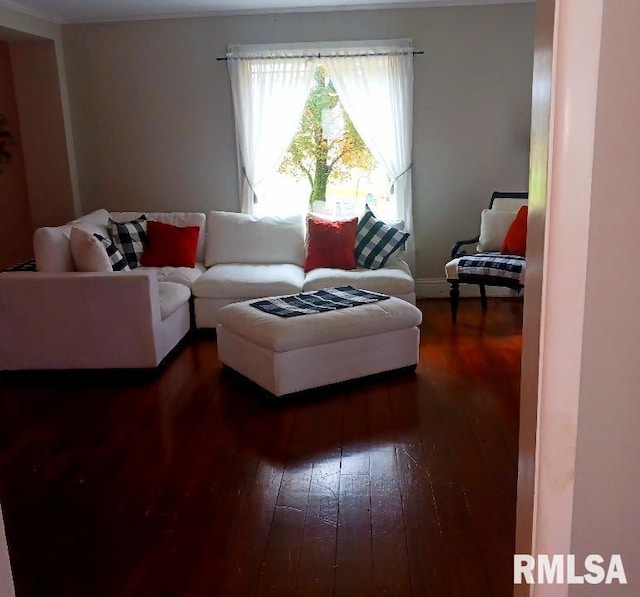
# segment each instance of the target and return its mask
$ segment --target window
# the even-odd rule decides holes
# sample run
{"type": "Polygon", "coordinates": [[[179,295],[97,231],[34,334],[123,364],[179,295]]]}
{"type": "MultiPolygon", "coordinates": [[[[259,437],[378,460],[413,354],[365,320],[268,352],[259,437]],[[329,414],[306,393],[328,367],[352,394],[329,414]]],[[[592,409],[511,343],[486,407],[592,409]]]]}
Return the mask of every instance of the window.
{"type": "Polygon", "coordinates": [[[292,140],[277,169],[269,175],[256,191],[259,198],[254,211],[259,215],[283,215],[312,212],[338,217],[358,215],[364,211],[365,204],[369,205],[380,218],[396,219],[395,198],[391,196],[391,182],[385,170],[379,164],[361,137],[345,109],[324,65],[320,61],[315,70],[301,118],[292,140]]]}
{"type": "MultiPolygon", "coordinates": [[[[411,171],[413,68],[413,51],[409,40],[292,45],[230,46],[227,56],[232,86],[237,135],[242,212],[258,214],[318,211],[335,216],[360,215],[367,201],[380,218],[403,220],[407,229],[412,230],[411,171]]],[[[412,251],[412,237],[407,250],[412,251]]]]}

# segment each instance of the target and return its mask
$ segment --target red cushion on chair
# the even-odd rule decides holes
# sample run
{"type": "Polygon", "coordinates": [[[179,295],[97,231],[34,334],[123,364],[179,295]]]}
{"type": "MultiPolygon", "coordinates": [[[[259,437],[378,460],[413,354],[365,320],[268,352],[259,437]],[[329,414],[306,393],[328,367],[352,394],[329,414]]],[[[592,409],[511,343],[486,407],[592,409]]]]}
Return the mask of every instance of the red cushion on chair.
{"type": "Polygon", "coordinates": [[[356,268],[355,243],[358,219],[354,218],[349,220],[335,221],[309,216],[307,220],[307,253],[304,270],[306,272],[318,268],[335,268],[348,270],[356,268]]]}
{"type": "Polygon", "coordinates": [[[200,230],[198,226],[181,227],[155,221],[148,221],[147,226],[148,244],[141,257],[141,265],[153,267],[171,266],[178,267],[195,267],[196,252],[200,230]]]}
{"type": "Polygon", "coordinates": [[[524,257],[526,252],[527,223],[528,211],[528,206],[522,206],[518,212],[506,235],[502,245],[501,252],[503,254],[519,255],[524,257]]]}

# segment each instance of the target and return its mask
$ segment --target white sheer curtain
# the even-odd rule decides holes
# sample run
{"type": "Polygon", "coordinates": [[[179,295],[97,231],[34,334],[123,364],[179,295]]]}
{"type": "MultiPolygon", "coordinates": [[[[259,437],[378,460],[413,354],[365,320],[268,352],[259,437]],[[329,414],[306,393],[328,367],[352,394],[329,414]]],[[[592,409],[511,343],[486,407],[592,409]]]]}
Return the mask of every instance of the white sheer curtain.
{"type": "Polygon", "coordinates": [[[360,46],[337,49],[326,48],[322,60],[346,110],[360,135],[378,162],[383,165],[392,181],[395,192],[398,216],[404,220],[406,229],[412,233],[407,245],[407,259],[413,270],[415,250],[413,231],[411,169],[413,117],[413,51],[410,40],[391,40],[382,42],[362,42],[360,46]]]}
{"type": "Polygon", "coordinates": [[[227,56],[231,82],[236,123],[236,132],[239,157],[241,204],[241,212],[253,214],[257,199],[255,190],[278,165],[289,145],[299,123],[308,93],[317,59],[300,57],[300,53],[274,47],[236,45],[230,46],[227,56]]]}

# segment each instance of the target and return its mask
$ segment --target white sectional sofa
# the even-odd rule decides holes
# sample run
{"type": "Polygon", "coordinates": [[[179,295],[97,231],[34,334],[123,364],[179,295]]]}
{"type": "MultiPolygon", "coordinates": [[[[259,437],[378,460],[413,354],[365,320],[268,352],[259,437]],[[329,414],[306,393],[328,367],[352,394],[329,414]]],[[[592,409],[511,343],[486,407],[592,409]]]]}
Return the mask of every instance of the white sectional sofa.
{"type": "Polygon", "coordinates": [[[415,304],[415,284],[408,265],[398,258],[381,269],[373,270],[362,268],[347,270],[328,268],[318,268],[305,273],[305,231],[304,218],[253,218],[240,214],[224,212],[211,212],[207,218],[207,238],[205,256],[206,272],[191,285],[194,300],[196,327],[201,328],[214,328],[218,323],[217,311],[228,304],[266,296],[275,296],[336,286],[352,286],[393,295],[415,304]]]}
{"type": "Polygon", "coordinates": [[[34,249],[38,272],[1,272],[0,280],[0,370],[126,368],[155,368],[187,334],[194,323],[197,328],[216,328],[218,309],[228,304],[249,299],[318,289],[338,285],[348,285],[389,294],[415,303],[414,281],[406,263],[399,258],[377,270],[364,269],[344,270],[325,268],[304,272],[305,245],[304,218],[257,218],[224,212],[198,213],[146,213],[147,219],[182,226],[200,226],[195,267],[139,267],[127,272],[77,272],[69,240],[73,227],[105,235],[109,217],[117,221],[127,221],[139,216],[140,212],[110,212],[98,210],[63,226],[37,229],[34,235],[34,249]]]}

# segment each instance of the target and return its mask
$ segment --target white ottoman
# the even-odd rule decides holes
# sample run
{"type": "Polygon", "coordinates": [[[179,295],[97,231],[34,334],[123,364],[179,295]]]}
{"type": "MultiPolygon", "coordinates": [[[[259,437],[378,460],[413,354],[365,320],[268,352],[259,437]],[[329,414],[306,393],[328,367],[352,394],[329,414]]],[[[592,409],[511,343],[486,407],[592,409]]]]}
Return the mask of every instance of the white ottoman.
{"type": "Polygon", "coordinates": [[[226,306],[220,309],[217,330],[218,356],[223,363],[250,379],[277,396],[387,371],[416,365],[419,361],[419,327],[422,317],[420,310],[402,299],[391,297],[378,302],[321,313],[285,318],[264,312],[250,305],[255,299],[226,306]]]}

